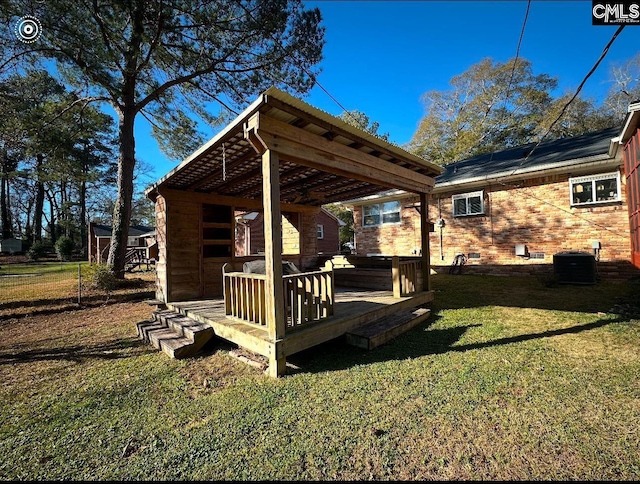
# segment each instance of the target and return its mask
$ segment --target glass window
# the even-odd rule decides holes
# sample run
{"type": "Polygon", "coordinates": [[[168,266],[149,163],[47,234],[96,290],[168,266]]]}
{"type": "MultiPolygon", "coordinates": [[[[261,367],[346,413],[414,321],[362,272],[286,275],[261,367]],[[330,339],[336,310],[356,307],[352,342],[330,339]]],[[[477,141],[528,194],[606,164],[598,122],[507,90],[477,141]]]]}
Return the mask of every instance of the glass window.
{"type": "Polygon", "coordinates": [[[473,215],[484,214],[484,202],[483,191],[475,192],[453,195],[452,199],[453,211],[453,216],[456,217],[473,215]]]}
{"type": "Polygon", "coordinates": [[[322,239],[324,238],[324,234],[323,225],[319,224],[317,226],[317,237],[318,239],[322,239]]]}
{"type": "Polygon", "coordinates": [[[401,205],[399,201],[391,201],[378,204],[367,205],[363,207],[363,226],[374,226],[382,224],[390,224],[399,223],[401,220],[401,205]]]}
{"type": "Polygon", "coordinates": [[[598,203],[603,203],[620,200],[620,177],[618,172],[612,173],[572,178],[569,181],[570,187],[571,205],[575,206],[598,203]]]}
{"type": "Polygon", "coordinates": [[[372,226],[380,224],[380,207],[377,203],[373,205],[364,206],[363,213],[363,226],[372,226]]]}
{"type": "Polygon", "coordinates": [[[387,202],[382,204],[382,224],[393,223],[399,223],[401,218],[400,215],[401,206],[399,201],[395,201],[391,202],[387,202]]]}

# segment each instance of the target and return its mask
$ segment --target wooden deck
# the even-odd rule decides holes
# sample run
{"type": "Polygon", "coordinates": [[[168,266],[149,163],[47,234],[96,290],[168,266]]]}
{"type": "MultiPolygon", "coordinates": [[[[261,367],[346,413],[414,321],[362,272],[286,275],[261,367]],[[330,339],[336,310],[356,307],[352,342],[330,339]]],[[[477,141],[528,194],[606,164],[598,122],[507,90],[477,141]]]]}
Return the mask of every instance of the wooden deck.
{"type": "Polygon", "coordinates": [[[167,307],[198,321],[212,326],[216,335],[261,355],[268,356],[275,346],[279,357],[285,357],[343,335],[353,329],[373,322],[403,309],[413,308],[432,301],[434,297],[433,291],[422,292],[406,297],[394,297],[392,291],[376,291],[348,288],[336,288],[334,315],[322,321],[295,329],[290,328],[283,339],[278,341],[270,341],[266,327],[248,323],[225,315],[224,299],[214,299],[168,303],[167,307]]]}

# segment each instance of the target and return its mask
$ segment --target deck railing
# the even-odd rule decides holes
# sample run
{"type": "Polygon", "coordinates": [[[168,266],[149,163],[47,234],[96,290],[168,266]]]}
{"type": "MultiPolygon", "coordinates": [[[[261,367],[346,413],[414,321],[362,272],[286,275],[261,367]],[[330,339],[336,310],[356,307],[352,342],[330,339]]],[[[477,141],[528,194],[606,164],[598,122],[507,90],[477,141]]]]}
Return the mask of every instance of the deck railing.
{"type": "Polygon", "coordinates": [[[287,275],[283,276],[283,280],[285,300],[285,311],[287,318],[287,330],[325,319],[333,315],[335,293],[333,275],[333,270],[322,269],[318,271],[287,275]]]}
{"type": "Polygon", "coordinates": [[[421,269],[421,260],[411,259],[407,260],[403,260],[396,256],[392,257],[392,266],[393,288],[394,297],[402,297],[410,295],[423,290],[423,285],[421,269]]]}
{"type": "MultiPolygon", "coordinates": [[[[308,272],[283,276],[284,304],[286,323],[286,331],[307,324],[320,321],[333,315],[335,294],[332,270],[323,269],[318,271],[308,272]]],[[[267,325],[265,298],[266,276],[262,274],[238,272],[224,272],[224,291],[225,311],[226,315],[234,317],[246,322],[263,326],[267,325]]]]}
{"type": "Polygon", "coordinates": [[[266,326],[265,291],[266,276],[262,274],[235,272],[224,273],[224,292],[225,310],[226,314],[251,323],[266,326]]]}

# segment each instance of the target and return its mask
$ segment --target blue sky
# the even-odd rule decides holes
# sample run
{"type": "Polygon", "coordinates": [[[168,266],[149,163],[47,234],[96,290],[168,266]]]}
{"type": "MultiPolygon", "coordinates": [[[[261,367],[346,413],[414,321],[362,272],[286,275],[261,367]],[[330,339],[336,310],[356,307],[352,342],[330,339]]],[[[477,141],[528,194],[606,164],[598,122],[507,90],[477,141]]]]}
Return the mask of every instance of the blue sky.
{"type": "MultiPolygon", "coordinates": [[[[424,113],[420,97],[428,90],[446,90],[450,79],[487,56],[502,63],[515,56],[527,5],[527,0],[494,1],[354,1],[322,0],[306,1],[306,5],[320,8],[326,30],[324,56],[318,81],[340,104],[331,99],[318,85],[303,100],[333,115],[339,115],[343,108],[361,111],[380,124],[379,133],[389,133],[390,141],[402,145],[409,141],[424,113]]],[[[600,56],[617,26],[591,26],[591,1],[532,0],[519,56],[530,60],[535,74],[546,73],[559,79],[558,95],[568,92],[573,93],[600,56]]],[[[628,25],[617,38],[601,65],[584,86],[581,96],[601,102],[609,87],[611,63],[620,63],[634,56],[640,50],[640,26],[628,25]]],[[[144,120],[140,116],[136,122],[136,156],[151,165],[155,171],[148,176],[154,181],[176,166],[178,162],[169,160],[159,151],[144,120]]]]}

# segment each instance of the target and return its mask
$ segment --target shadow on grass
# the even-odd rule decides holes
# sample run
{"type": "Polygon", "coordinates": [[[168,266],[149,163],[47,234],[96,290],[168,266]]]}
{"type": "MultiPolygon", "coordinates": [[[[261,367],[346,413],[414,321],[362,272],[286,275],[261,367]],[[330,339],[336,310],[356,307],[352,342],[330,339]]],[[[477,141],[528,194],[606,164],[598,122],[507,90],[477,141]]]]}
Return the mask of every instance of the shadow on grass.
{"type": "Polygon", "coordinates": [[[356,366],[379,362],[408,359],[454,352],[462,353],[468,351],[553,337],[568,334],[576,334],[613,324],[629,322],[629,318],[620,317],[613,319],[603,319],[590,323],[576,325],[571,327],[496,339],[483,342],[455,345],[468,329],[483,326],[479,323],[444,329],[428,329],[441,317],[435,316],[408,332],[401,335],[384,345],[369,351],[349,346],[343,336],[291,356],[286,359],[299,369],[288,369],[289,374],[300,373],[315,373],[329,371],[344,370],[356,366]]]}
{"type": "Polygon", "coordinates": [[[4,303],[0,306],[0,310],[25,308],[47,306],[58,306],[41,309],[32,310],[27,313],[21,312],[9,313],[0,315],[0,321],[28,316],[48,315],[91,308],[131,301],[135,301],[153,298],[155,295],[155,291],[141,291],[141,292],[107,295],[105,294],[82,297],[81,304],[73,301],[73,298],[64,298],[4,303]]]}
{"type": "Polygon", "coordinates": [[[625,281],[606,282],[590,285],[559,284],[547,285],[541,278],[530,276],[451,275],[445,274],[432,275],[432,284],[435,291],[435,298],[431,306],[434,310],[447,309],[459,309],[490,306],[497,306],[578,312],[610,312],[616,304],[640,301],[640,278],[631,278],[625,281]]]}
{"type": "MultiPolygon", "coordinates": [[[[50,360],[62,360],[71,362],[80,363],[89,359],[118,359],[131,357],[133,355],[125,351],[134,348],[139,348],[144,354],[158,351],[146,344],[139,339],[135,338],[127,338],[105,343],[93,345],[85,345],[67,346],[56,348],[48,348],[28,350],[12,353],[0,354],[0,365],[5,365],[50,360]]],[[[135,356],[140,356],[141,353],[136,353],[135,356]]]]}

